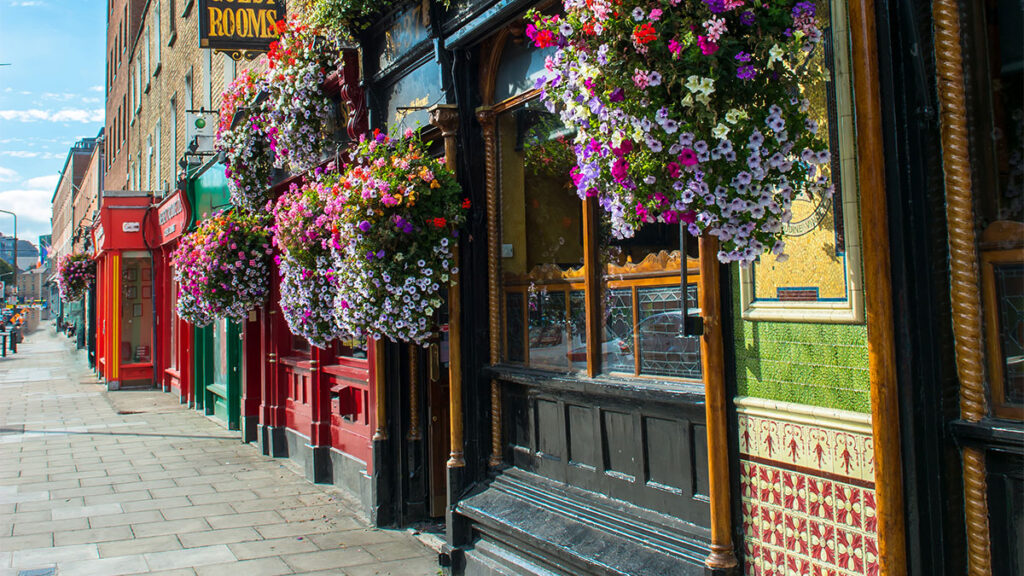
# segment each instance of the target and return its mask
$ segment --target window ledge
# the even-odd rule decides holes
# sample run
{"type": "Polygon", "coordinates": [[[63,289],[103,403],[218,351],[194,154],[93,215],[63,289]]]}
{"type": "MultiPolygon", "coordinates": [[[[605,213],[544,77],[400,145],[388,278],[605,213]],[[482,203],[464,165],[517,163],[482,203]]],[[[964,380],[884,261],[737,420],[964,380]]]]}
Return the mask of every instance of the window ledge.
{"type": "Polygon", "coordinates": [[[162,64],[158,61],[155,66],[153,72],[152,76],[156,78],[159,74],[162,68],[162,64]]]}
{"type": "Polygon", "coordinates": [[[489,377],[526,386],[552,390],[573,392],[591,395],[612,396],[646,401],[679,404],[703,404],[705,396],[703,383],[698,382],[661,380],[647,377],[641,378],[611,375],[599,375],[593,378],[577,374],[552,372],[503,364],[483,368],[483,373],[489,377]]]}
{"type": "Polygon", "coordinates": [[[183,6],[181,16],[186,19],[189,15],[194,2],[194,0],[186,0],[183,6]]]}
{"type": "Polygon", "coordinates": [[[167,43],[167,46],[170,47],[174,45],[177,37],[177,33],[176,30],[172,30],[170,33],[167,43]]]}

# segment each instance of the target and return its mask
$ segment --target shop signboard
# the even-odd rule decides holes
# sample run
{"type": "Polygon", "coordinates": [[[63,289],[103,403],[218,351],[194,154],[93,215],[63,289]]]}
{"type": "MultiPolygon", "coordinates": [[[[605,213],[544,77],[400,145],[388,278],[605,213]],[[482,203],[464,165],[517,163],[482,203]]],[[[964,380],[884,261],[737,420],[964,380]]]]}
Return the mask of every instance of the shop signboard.
{"type": "Polygon", "coordinates": [[[226,53],[235,60],[254,59],[260,54],[268,51],[270,45],[277,37],[275,30],[275,22],[285,18],[286,11],[283,2],[276,0],[199,0],[199,38],[201,47],[226,53]]]}

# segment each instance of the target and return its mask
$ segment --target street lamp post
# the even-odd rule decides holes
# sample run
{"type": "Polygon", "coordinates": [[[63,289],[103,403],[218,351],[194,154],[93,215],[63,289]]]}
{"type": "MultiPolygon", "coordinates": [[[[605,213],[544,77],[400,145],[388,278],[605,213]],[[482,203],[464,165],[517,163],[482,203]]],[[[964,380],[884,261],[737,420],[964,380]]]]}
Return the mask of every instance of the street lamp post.
{"type": "Polygon", "coordinates": [[[17,262],[18,248],[17,223],[17,217],[15,213],[7,210],[0,210],[0,213],[5,213],[11,215],[14,220],[14,237],[13,260],[13,276],[15,288],[15,293],[17,296],[18,290],[18,266],[17,262]]]}

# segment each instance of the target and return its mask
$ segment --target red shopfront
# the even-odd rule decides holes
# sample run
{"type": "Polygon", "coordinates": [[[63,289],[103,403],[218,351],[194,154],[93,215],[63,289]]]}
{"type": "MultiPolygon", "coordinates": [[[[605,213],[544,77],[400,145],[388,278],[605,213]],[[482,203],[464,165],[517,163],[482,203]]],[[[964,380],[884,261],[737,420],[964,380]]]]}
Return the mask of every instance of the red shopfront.
{"type": "Polygon", "coordinates": [[[97,365],[100,375],[106,382],[109,390],[116,390],[125,385],[150,386],[153,382],[153,347],[155,334],[153,309],[154,281],[151,253],[146,244],[143,232],[147,210],[151,207],[152,198],[147,194],[128,192],[104,192],[99,215],[94,225],[93,236],[97,266],[97,365]]]}
{"type": "Polygon", "coordinates": [[[177,288],[170,263],[172,252],[177,248],[180,238],[189,226],[191,214],[191,206],[184,191],[179,189],[163,200],[147,217],[146,240],[152,248],[154,259],[154,292],[157,323],[156,370],[156,380],[165,392],[175,392],[183,404],[195,405],[195,395],[193,383],[193,328],[176,314],[177,288]]]}

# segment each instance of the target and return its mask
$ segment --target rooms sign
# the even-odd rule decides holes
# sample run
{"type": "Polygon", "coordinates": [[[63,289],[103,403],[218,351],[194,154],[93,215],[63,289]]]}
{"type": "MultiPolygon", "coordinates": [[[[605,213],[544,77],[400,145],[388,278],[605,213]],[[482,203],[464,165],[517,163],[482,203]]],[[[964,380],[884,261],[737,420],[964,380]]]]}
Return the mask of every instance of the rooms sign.
{"type": "Polygon", "coordinates": [[[199,0],[199,30],[201,47],[227,53],[235,60],[252,59],[269,50],[269,46],[277,37],[275,30],[275,22],[286,17],[284,2],[280,0],[199,0]]]}

